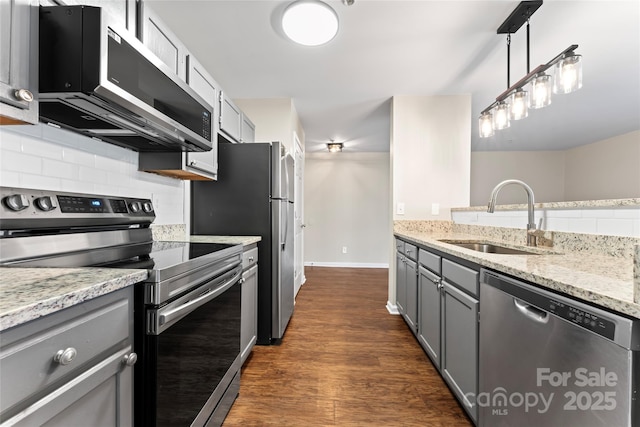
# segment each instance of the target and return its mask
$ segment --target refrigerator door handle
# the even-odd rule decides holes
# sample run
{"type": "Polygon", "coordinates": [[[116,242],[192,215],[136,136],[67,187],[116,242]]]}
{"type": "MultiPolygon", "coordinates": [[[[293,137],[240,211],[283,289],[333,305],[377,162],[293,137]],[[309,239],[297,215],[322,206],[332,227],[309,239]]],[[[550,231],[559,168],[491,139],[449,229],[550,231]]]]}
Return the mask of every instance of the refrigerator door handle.
{"type": "Polygon", "coordinates": [[[289,229],[288,224],[289,226],[289,210],[287,204],[290,199],[289,188],[289,171],[286,162],[288,154],[283,155],[281,158],[281,162],[285,164],[283,164],[285,175],[285,186],[286,190],[285,205],[285,227],[283,240],[282,245],[282,250],[285,250],[288,234],[289,229]]]}

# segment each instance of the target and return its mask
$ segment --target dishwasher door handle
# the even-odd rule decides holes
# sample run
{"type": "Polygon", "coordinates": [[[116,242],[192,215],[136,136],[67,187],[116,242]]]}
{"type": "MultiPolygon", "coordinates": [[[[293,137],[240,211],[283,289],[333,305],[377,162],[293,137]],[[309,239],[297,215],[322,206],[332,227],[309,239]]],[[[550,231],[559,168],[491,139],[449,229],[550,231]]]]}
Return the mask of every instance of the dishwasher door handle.
{"type": "Polygon", "coordinates": [[[524,303],[515,298],[513,300],[516,307],[522,314],[539,323],[546,324],[549,319],[549,313],[548,313],[533,306],[524,303]]]}

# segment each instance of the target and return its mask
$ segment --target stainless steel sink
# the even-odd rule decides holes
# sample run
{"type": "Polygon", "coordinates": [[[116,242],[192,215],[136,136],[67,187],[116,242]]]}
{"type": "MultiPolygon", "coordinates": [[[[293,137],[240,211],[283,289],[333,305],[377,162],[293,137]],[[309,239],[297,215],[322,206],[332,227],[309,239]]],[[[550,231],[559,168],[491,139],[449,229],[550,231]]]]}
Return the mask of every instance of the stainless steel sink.
{"type": "Polygon", "coordinates": [[[534,252],[511,248],[491,243],[481,242],[464,241],[452,240],[440,240],[440,242],[446,243],[465,248],[480,252],[486,253],[501,254],[524,255],[537,255],[538,253],[534,252]]]}

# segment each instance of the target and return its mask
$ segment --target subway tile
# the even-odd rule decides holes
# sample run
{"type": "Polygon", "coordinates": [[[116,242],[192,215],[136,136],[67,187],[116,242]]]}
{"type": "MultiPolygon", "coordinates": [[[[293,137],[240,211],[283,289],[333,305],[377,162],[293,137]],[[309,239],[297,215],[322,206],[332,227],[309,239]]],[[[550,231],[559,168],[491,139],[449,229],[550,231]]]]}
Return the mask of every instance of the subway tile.
{"type": "Polygon", "coordinates": [[[600,234],[622,236],[632,236],[634,232],[634,220],[628,219],[597,218],[597,233],[600,234]]]}
{"type": "Polygon", "coordinates": [[[640,207],[634,207],[632,208],[621,208],[614,210],[613,215],[614,218],[640,219],[640,207]]]}
{"type": "Polygon", "coordinates": [[[61,189],[61,180],[57,178],[40,175],[29,174],[21,174],[20,181],[20,186],[26,188],[40,189],[47,190],[53,190],[53,191],[61,189]]]}
{"type": "Polygon", "coordinates": [[[545,226],[544,227],[545,230],[554,231],[567,231],[569,228],[569,219],[565,218],[546,218],[544,222],[545,226]]]}
{"type": "Polygon", "coordinates": [[[22,137],[20,134],[13,132],[7,132],[0,128],[0,149],[5,150],[17,151],[21,151],[22,147],[22,137]]]}
{"type": "Polygon", "coordinates": [[[80,165],[79,168],[79,180],[93,184],[102,184],[107,182],[107,171],[101,170],[91,167],[84,166],[80,165]]]}
{"type": "Polygon", "coordinates": [[[22,173],[35,174],[41,175],[42,171],[42,160],[38,157],[24,154],[19,152],[7,151],[3,151],[0,165],[3,170],[14,171],[22,173]]]}
{"type": "Polygon", "coordinates": [[[575,209],[548,209],[544,211],[547,218],[565,218],[569,217],[570,218],[581,217],[582,215],[581,210],[575,209]]]}
{"type": "Polygon", "coordinates": [[[62,160],[63,147],[57,144],[32,138],[23,138],[22,149],[23,153],[44,158],[62,160]]]}
{"type": "Polygon", "coordinates": [[[21,187],[20,182],[20,173],[13,171],[9,171],[2,168],[0,171],[0,186],[11,187],[21,187]]]}
{"type": "Polygon", "coordinates": [[[76,192],[93,194],[95,191],[94,185],[92,182],[80,179],[81,180],[73,180],[61,179],[61,191],[70,192],[76,192]]]}
{"type": "Polygon", "coordinates": [[[21,135],[26,135],[34,137],[40,139],[42,138],[42,130],[45,125],[40,123],[36,125],[23,125],[11,126],[11,128],[6,131],[17,133],[21,135]]]}
{"type": "Polygon", "coordinates": [[[42,159],[42,174],[45,176],[49,176],[58,178],[69,179],[79,179],[79,165],[71,164],[56,160],[50,159],[42,159]]]}
{"type": "Polygon", "coordinates": [[[587,218],[612,218],[614,215],[614,209],[583,209],[585,210],[581,210],[582,213],[582,217],[587,218]]]}
{"type": "Polygon", "coordinates": [[[83,166],[91,168],[95,170],[95,154],[69,147],[63,148],[62,157],[65,162],[72,163],[83,166]]]}
{"type": "MultiPolygon", "coordinates": [[[[595,234],[597,231],[597,220],[594,218],[572,218],[568,220],[568,228],[566,231],[570,232],[595,234]]],[[[556,230],[559,231],[564,231],[562,230],[556,230]]]]}

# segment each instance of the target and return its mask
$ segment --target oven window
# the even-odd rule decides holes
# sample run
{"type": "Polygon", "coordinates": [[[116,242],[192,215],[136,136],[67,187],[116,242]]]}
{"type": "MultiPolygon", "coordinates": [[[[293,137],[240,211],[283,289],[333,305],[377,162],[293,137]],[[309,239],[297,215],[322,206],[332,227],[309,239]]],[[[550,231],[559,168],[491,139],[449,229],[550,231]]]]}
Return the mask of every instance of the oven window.
{"type": "Polygon", "coordinates": [[[145,337],[147,342],[145,362],[146,379],[155,379],[155,388],[152,380],[145,384],[146,399],[144,404],[147,421],[146,425],[167,426],[188,426],[196,417],[207,400],[240,353],[240,324],[241,284],[237,283],[221,295],[197,309],[157,336],[149,335],[145,337]],[[154,360],[148,360],[150,353],[155,353],[154,360]],[[155,404],[151,401],[155,395],[155,404]],[[155,415],[151,412],[155,406],[155,415]],[[155,417],[155,422],[148,417],[155,417]]]}

